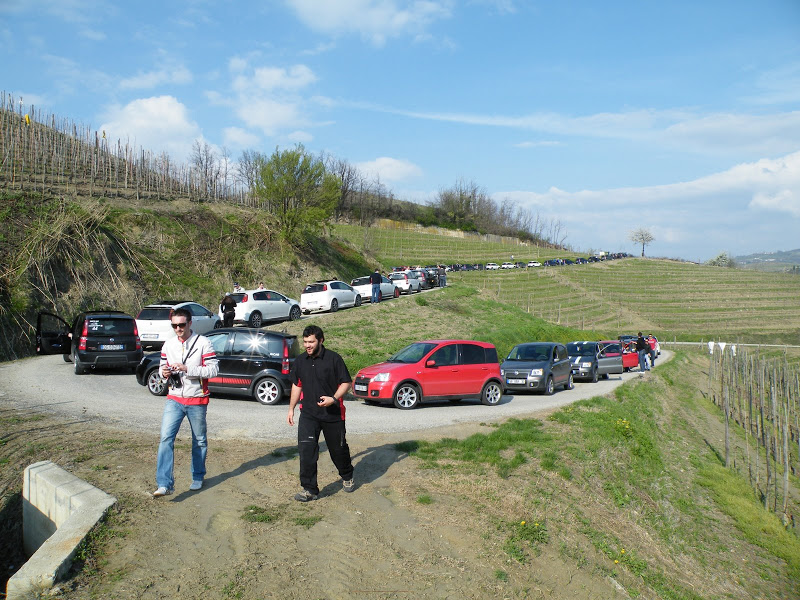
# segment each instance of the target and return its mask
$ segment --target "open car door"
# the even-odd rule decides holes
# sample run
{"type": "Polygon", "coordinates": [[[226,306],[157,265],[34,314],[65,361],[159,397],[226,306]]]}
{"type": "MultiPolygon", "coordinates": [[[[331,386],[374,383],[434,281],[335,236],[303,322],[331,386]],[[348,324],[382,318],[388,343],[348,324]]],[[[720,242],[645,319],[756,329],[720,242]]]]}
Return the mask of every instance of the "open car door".
{"type": "Polygon", "coordinates": [[[36,338],[36,353],[42,355],[51,355],[58,354],[69,355],[71,352],[71,339],[69,335],[72,327],[60,317],[54,314],[45,312],[41,312],[37,315],[36,338]]]}
{"type": "Polygon", "coordinates": [[[619,374],[623,373],[623,356],[615,352],[611,352],[611,357],[606,352],[606,348],[613,345],[607,345],[600,348],[597,358],[598,360],[598,374],[606,376],[610,374],[619,374]]]}

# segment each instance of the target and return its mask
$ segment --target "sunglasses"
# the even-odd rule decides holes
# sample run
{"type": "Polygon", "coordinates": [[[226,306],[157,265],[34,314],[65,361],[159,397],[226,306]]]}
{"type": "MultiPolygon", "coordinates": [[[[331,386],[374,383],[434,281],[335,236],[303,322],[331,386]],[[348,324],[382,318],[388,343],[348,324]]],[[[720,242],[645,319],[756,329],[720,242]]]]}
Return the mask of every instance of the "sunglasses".
{"type": "Polygon", "coordinates": [[[180,323],[171,323],[172,328],[174,329],[181,328],[185,328],[188,324],[188,322],[184,322],[180,323]]]}

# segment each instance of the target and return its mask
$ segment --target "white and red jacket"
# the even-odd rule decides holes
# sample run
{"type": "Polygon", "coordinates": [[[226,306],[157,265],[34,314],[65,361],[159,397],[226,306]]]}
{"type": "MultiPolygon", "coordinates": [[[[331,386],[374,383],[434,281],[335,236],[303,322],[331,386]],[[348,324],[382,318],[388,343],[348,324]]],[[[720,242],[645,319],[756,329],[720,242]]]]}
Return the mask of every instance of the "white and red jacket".
{"type": "Polygon", "coordinates": [[[207,380],[214,377],[218,374],[218,362],[212,345],[209,339],[204,336],[193,333],[186,341],[182,342],[176,337],[169,338],[162,346],[160,366],[185,363],[188,371],[182,374],[182,387],[175,388],[170,384],[167,397],[179,403],[186,405],[196,405],[209,404],[209,394],[207,380]]]}

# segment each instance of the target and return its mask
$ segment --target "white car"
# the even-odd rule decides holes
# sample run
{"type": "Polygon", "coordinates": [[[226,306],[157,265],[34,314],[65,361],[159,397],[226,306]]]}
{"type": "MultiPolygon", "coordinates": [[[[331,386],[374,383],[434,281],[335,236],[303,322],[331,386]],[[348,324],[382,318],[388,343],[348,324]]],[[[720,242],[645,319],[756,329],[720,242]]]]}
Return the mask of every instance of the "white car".
{"type": "Polygon", "coordinates": [[[527,265],[527,267],[540,267],[543,265],[538,261],[529,261],[527,265]]]}
{"type": "MultiPolygon", "coordinates": [[[[296,300],[288,297],[276,291],[270,290],[260,290],[256,289],[230,294],[237,303],[235,310],[234,323],[242,323],[254,328],[260,328],[264,322],[273,321],[289,320],[293,321],[299,319],[301,315],[300,303],[296,300]]],[[[218,314],[221,319],[224,318],[221,309],[218,314]]]]}
{"type": "MultiPolygon", "coordinates": [[[[370,276],[365,276],[351,280],[351,285],[361,296],[363,301],[367,301],[367,298],[371,303],[372,293],[372,285],[370,282],[370,276]]],[[[399,288],[385,276],[381,275],[381,280],[379,296],[379,301],[390,298],[397,298],[400,294],[399,288]]]]}
{"type": "Polygon", "coordinates": [[[512,269],[516,268],[516,264],[511,262],[503,262],[501,266],[502,269],[512,269]]]}
{"type": "Polygon", "coordinates": [[[499,270],[500,266],[495,263],[493,263],[489,262],[491,263],[486,263],[485,269],[488,270],[499,270]]]}
{"type": "Polygon", "coordinates": [[[198,303],[189,301],[162,301],[155,304],[148,305],[141,310],[135,320],[141,343],[144,348],[160,349],[166,340],[176,335],[171,326],[171,316],[173,311],[179,308],[186,308],[192,315],[192,331],[199,334],[205,334],[214,329],[222,326],[222,321],[220,317],[198,303]]]}
{"type": "Polygon", "coordinates": [[[362,296],[351,286],[341,281],[335,280],[324,280],[307,285],[301,295],[300,306],[303,313],[307,314],[318,311],[326,311],[335,312],[340,308],[361,306],[362,296]]]}
{"type": "Polygon", "coordinates": [[[389,279],[394,285],[398,287],[401,293],[410,294],[415,291],[418,292],[421,290],[422,284],[415,274],[409,271],[403,271],[399,272],[394,272],[389,275],[389,279]]]}

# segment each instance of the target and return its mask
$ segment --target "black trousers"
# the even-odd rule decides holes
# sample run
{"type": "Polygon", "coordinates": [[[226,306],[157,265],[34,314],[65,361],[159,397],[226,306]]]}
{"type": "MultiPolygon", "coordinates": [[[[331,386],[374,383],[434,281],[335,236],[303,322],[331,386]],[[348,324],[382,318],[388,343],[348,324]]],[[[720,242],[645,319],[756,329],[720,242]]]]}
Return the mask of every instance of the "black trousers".
{"type": "Polygon", "coordinates": [[[319,455],[319,435],[323,434],[332,460],[342,480],[349,480],[353,478],[353,470],[349,447],[346,441],[345,421],[325,422],[306,416],[301,412],[298,423],[298,444],[300,464],[300,483],[304,489],[316,495],[320,493],[317,480],[317,466],[319,455]]]}
{"type": "Polygon", "coordinates": [[[223,314],[223,326],[226,327],[232,327],[234,322],[235,312],[226,312],[224,313],[223,314]]]}

